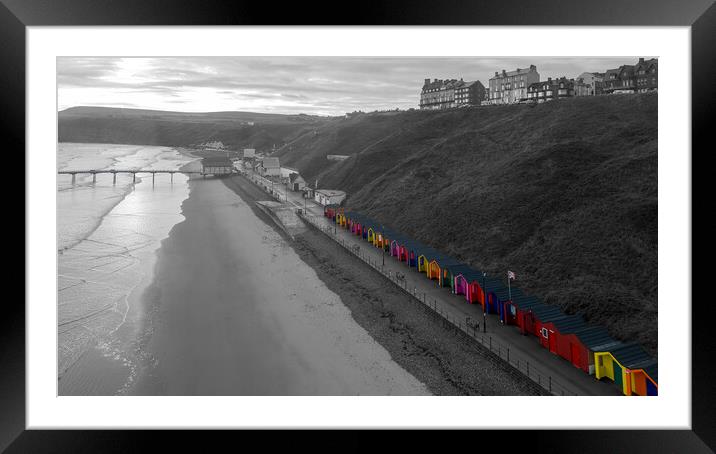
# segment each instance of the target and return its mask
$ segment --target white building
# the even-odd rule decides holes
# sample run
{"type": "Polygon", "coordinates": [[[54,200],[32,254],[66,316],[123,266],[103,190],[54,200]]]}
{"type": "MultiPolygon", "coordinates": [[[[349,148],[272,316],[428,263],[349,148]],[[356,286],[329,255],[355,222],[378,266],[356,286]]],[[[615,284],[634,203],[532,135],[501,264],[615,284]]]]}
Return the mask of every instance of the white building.
{"type": "Polygon", "coordinates": [[[282,179],[287,179],[291,176],[290,175],[295,173],[297,174],[300,172],[296,169],[295,169],[288,167],[281,167],[280,170],[280,174],[282,179]]]}
{"type": "Polygon", "coordinates": [[[306,187],[306,183],[304,179],[297,173],[292,173],[289,178],[289,186],[291,190],[296,192],[301,191],[306,187]]]}
{"type": "Polygon", "coordinates": [[[314,200],[323,206],[335,204],[340,204],[346,197],[346,192],[338,190],[322,189],[316,189],[314,192],[314,200]]]}
{"type": "Polygon", "coordinates": [[[259,173],[264,176],[281,176],[281,169],[278,157],[266,157],[263,158],[259,167],[259,173]]]}

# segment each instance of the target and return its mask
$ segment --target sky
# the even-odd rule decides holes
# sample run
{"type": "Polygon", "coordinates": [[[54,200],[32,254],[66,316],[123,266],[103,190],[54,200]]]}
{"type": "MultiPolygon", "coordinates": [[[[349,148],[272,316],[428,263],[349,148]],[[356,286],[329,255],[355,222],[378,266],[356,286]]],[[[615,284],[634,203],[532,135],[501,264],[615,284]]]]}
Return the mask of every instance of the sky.
{"type": "Polygon", "coordinates": [[[536,66],[542,80],[564,76],[574,79],[584,72],[600,72],[626,64],[636,64],[637,57],[512,57],[506,58],[454,57],[139,57],[58,57],[57,66],[58,110],[76,106],[101,106],[191,112],[241,111],[288,114],[339,115],[358,110],[365,111],[418,108],[420,90],[425,78],[478,80],[487,86],[489,78],[497,71],[536,66]]]}

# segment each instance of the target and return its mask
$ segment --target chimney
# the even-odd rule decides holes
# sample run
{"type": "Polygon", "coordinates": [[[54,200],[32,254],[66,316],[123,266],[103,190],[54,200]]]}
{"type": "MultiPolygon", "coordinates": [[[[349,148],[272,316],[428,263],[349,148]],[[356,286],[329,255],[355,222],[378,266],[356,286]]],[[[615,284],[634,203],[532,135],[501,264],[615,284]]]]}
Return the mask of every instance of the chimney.
{"type": "Polygon", "coordinates": [[[495,77],[496,77],[500,74],[499,73],[497,70],[495,73],[495,77]]]}
{"type": "Polygon", "coordinates": [[[502,73],[503,77],[506,76],[506,72],[503,68],[502,73]]]}
{"type": "Polygon", "coordinates": [[[431,79],[427,78],[425,79],[424,80],[424,84],[426,85],[430,84],[430,80],[431,79]]]}
{"type": "Polygon", "coordinates": [[[437,83],[438,81],[438,80],[436,77],[434,80],[434,83],[437,83]]]}
{"type": "Polygon", "coordinates": [[[536,71],[536,66],[534,65],[530,65],[530,70],[532,71],[536,71]]]}
{"type": "Polygon", "coordinates": [[[548,77],[548,82],[551,82],[552,80],[552,78],[550,77],[548,77]]]}
{"type": "Polygon", "coordinates": [[[644,58],[639,58],[639,64],[643,64],[644,62],[644,58]]]}

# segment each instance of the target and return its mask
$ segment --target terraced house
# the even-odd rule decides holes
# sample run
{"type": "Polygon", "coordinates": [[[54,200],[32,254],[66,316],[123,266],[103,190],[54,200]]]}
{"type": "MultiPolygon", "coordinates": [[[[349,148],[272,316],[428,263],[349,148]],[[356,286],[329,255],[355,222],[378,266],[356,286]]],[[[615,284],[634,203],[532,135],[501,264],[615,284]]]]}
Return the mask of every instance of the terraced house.
{"type": "Polygon", "coordinates": [[[527,98],[528,87],[532,84],[540,81],[540,76],[536,69],[536,65],[530,65],[530,67],[525,69],[518,69],[508,72],[504,70],[501,72],[495,72],[495,76],[489,80],[489,104],[506,104],[517,103],[527,98]]]}
{"type": "Polygon", "coordinates": [[[573,97],[575,94],[575,83],[574,79],[567,79],[566,77],[562,77],[554,80],[549,77],[547,81],[530,84],[527,90],[527,95],[523,100],[539,103],[552,100],[573,97]]]}
{"type": "Polygon", "coordinates": [[[647,60],[640,58],[636,65],[623,65],[618,68],[607,70],[605,76],[602,86],[604,94],[634,93],[658,90],[658,60],[654,58],[647,60]]]}
{"type": "Polygon", "coordinates": [[[434,79],[431,83],[431,79],[425,79],[421,92],[420,101],[420,109],[429,110],[444,109],[474,105],[480,105],[485,95],[485,86],[479,81],[466,82],[461,78],[460,80],[454,79],[440,80],[442,79],[434,79]]]}

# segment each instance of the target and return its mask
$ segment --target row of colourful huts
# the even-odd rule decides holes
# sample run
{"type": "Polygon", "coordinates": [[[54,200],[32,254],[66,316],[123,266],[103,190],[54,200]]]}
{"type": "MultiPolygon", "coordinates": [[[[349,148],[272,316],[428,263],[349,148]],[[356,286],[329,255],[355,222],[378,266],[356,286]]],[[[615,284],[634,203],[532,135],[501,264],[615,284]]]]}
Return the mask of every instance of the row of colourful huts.
{"type": "Polygon", "coordinates": [[[501,324],[516,326],[522,334],[534,336],[543,347],[569,361],[575,366],[598,379],[608,378],[618,384],[625,395],[658,395],[658,363],[645,352],[640,345],[614,340],[603,327],[589,326],[581,315],[567,315],[558,308],[541,302],[538,298],[524,294],[518,287],[508,288],[503,282],[469,266],[452,257],[408,237],[357,212],[346,211],[341,207],[333,205],[324,208],[324,215],[340,226],[361,237],[377,248],[382,248],[388,254],[455,294],[464,296],[467,303],[481,305],[484,312],[498,315],[501,324]]]}

